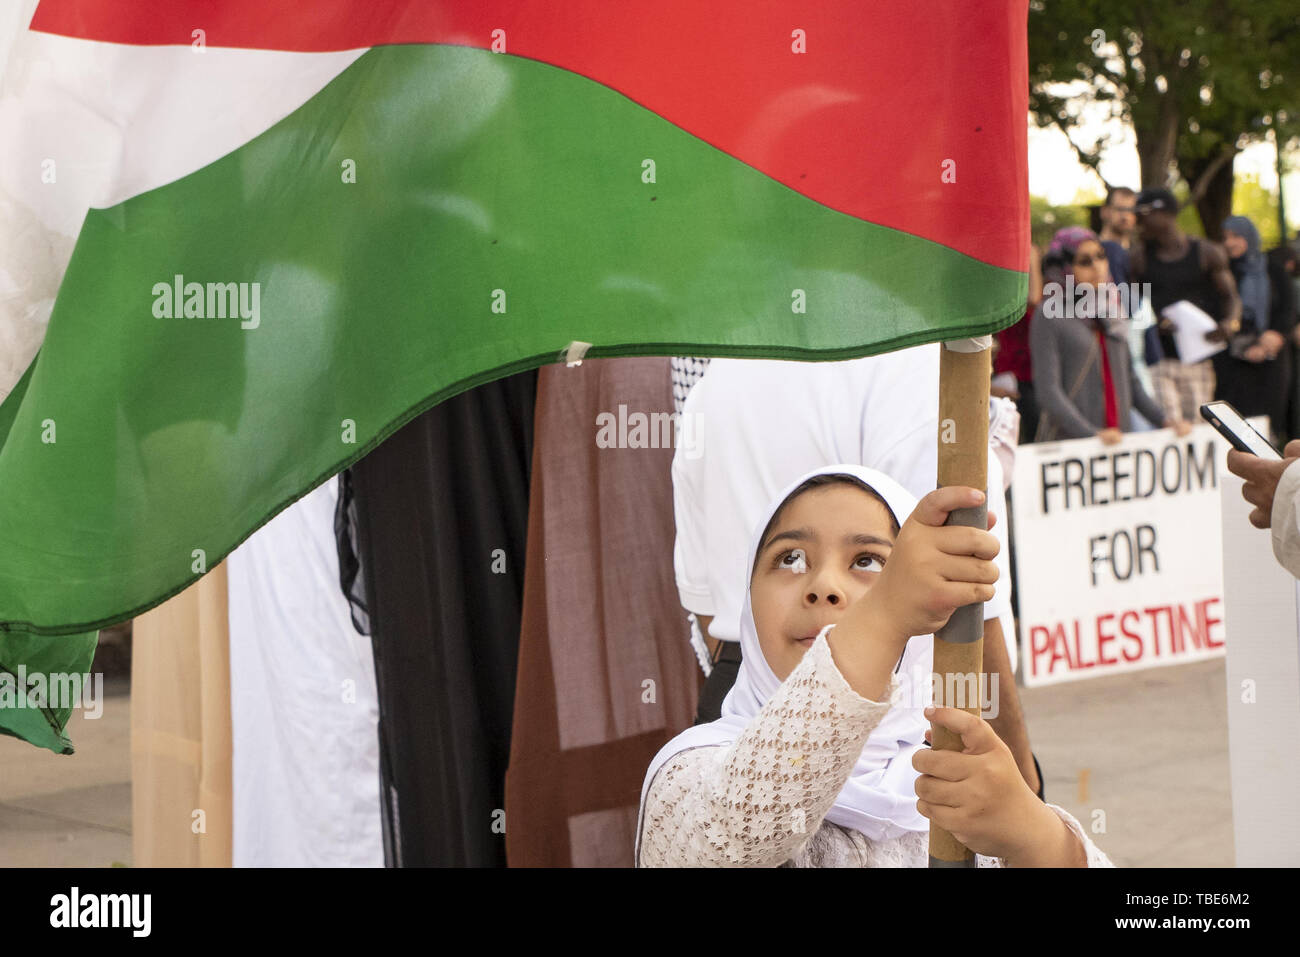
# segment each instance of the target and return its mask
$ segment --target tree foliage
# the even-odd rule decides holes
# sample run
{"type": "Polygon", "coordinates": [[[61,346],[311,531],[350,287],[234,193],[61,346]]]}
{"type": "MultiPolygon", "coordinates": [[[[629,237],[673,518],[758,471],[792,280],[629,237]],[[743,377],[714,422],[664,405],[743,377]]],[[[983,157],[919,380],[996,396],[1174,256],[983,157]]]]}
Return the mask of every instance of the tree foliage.
{"type": "Polygon", "coordinates": [[[1232,210],[1233,214],[1247,216],[1259,230],[1263,249],[1269,249],[1279,243],[1279,226],[1276,216],[1276,194],[1261,186],[1256,176],[1247,174],[1236,177],[1233,195],[1232,210]]]}
{"type": "Polygon", "coordinates": [[[1041,251],[1045,249],[1057,231],[1068,226],[1089,226],[1088,210],[1081,203],[1073,203],[1065,205],[1053,205],[1046,198],[1030,195],[1031,242],[1041,251]]]}
{"type": "Polygon", "coordinates": [[[1096,171],[1109,141],[1080,142],[1081,108],[1089,102],[1109,105],[1111,115],[1130,124],[1135,132],[1143,185],[1169,185],[1176,174],[1185,180],[1209,235],[1218,234],[1218,212],[1231,208],[1232,158],[1250,142],[1264,139],[1272,125],[1281,126],[1284,149],[1300,146],[1300,3],[1291,0],[1152,0],[1143,4],[1113,0],[1031,0],[1029,18],[1030,106],[1039,127],[1055,126],[1069,137],[1082,163],[1096,171]]]}

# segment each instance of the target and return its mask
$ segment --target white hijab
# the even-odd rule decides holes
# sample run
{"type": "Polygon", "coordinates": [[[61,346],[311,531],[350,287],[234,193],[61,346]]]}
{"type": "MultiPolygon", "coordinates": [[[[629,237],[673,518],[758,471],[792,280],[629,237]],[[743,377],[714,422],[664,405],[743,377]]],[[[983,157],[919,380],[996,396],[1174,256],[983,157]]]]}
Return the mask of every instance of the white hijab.
{"type": "MultiPolygon", "coordinates": [[[[929,635],[914,637],[908,642],[897,670],[900,684],[898,700],[869,736],[853,769],[826,819],[860,832],[872,842],[929,829],[929,821],[917,812],[914,783],[919,774],[911,765],[912,754],[923,746],[928,723],[923,715],[933,664],[933,637],[929,635]]],[[[659,769],[678,753],[692,748],[733,744],[781,685],[765,658],[758,639],[748,585],[741,622],[742,661],[736,682],[723,703],[719,720],[690,728],[673,738],[652,760],[643,785],[639,818],[643,816],[648,788],[659,769]]],[[[846,463],[817,469],[799,478],[776,497],[753,532],[745,574],[749,580],[763,529],[794,489],[815,475],[845,474],[861,480],[884,499],[901,527],[918,501],[898,483],[878,471],[846,463]]],[[[641,825],[638,821],[638,857],[641,825]]]]}

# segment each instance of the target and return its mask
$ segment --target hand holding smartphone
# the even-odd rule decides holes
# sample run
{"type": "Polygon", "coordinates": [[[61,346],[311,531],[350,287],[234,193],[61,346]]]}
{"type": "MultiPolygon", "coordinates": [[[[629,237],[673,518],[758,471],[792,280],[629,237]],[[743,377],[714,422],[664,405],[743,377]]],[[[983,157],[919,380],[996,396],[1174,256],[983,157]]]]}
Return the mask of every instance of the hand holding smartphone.
{"type": "Polygon", "coordinates": [[[1230,403],[1223,401],[1216,401],[1201,406],[1200,411],[1203,418],[1210,424],[1237,450],[1255,455],[1268,461],[1281,461],[1284,457],[1270,442],[1248,423],[1242,415],[1230,403]]]}

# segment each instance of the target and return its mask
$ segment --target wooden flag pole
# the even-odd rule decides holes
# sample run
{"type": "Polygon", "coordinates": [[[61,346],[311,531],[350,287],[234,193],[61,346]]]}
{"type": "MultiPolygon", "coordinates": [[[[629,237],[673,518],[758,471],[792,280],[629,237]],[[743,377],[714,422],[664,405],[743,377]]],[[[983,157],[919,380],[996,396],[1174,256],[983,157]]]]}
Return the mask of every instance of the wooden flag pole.
{"type": "MultiPolygon", "coordinates": [[[[991,376],[991,336],[946,342],[941,350],[937,486],[967,486],[986,491],[987,479],[989,389],[991,376]]],[[[958,609],[934,637],[934,702],[936,707],[959,707],[971,714],[980,715],[979,690],[982,686],[983,604],[971,604],[958,609]],[[975,701],[963,700],[974,686],[975,701]],[[973,673],[974,683],[965,679],[973,673]]],[[[974,853],[933,822],[930,827],[929,862],[931,867],[974,867],[974,853]]],[[[985,505],[951,512],[945,524],[971,526],[984,530],[987,526],[987,499],[985,505]]],[[[932,747],[941,750],[961,750],[961,737],[932,722],[932,747]]]]}

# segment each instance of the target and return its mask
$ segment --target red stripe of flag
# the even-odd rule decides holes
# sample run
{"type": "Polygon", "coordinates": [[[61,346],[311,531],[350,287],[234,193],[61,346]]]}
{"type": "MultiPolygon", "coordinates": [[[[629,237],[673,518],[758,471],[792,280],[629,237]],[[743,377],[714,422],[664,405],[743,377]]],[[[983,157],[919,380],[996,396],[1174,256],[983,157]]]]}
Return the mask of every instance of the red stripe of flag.
{"type": "Polygon", "coordinates": [[[822,0],[816,4],[745,0],[656,0],[652,5],[593,0],[524,3],[519,0],[312,0],[308,5],[269,4],[262,0],[134,0],[42,0],[32,21],[33,31],[134,45],[192,45],[193,31],[202,29],[206,46],[318,52],[403,43],[444,43],[490,48],[495,30],[504,30],[506,51],[581,74],[620,92],[692,134],[818,202],[852,216],[934,240],[994,266],[1023,270],[1028,236],[1026,0],[933,0],[925,3],[822,0]],[[807,53],[792,53],[794,30],[804,30],[807,53]],[[940,179],[946,160],[953,160],[954,183],[940,179]],[[1019,227],[1008,228],[1008,208],[1018,210],[1019,227]]]}

